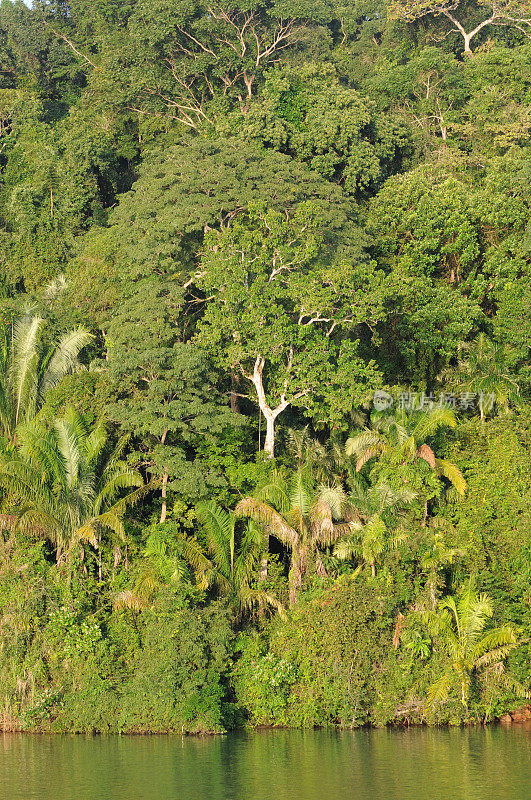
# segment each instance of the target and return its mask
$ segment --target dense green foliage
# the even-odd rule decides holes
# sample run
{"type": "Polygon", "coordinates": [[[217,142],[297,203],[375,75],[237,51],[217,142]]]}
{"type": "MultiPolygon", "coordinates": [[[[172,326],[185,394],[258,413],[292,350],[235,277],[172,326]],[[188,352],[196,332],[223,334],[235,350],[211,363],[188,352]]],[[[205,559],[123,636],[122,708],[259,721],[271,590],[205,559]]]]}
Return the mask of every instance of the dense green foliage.
{"type": "Polygon", "coordinates": [[[68,0],[1,1],[0,17],[0,727],[67,731],[218,731],[242,724],[312,726],[489,720],[524,703],[531,690],[531,368],[531,163],[529,3],[509,3],[491,20],[491,3],[370,2],[345,4],[329,0],[68,0]]]}

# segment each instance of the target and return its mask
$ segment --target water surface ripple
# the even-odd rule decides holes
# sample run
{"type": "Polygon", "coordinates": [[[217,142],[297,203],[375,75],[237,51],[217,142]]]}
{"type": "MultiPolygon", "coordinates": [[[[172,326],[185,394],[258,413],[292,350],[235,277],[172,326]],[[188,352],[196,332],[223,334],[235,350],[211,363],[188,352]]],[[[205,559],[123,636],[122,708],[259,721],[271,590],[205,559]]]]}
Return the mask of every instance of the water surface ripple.
{"type": "Polygon", "coordinates": [[[531,727],[454,729],[362,730],[351,732],[309,731],[261,731],[217,737],[54,737],[8,734],[0,735],[0,797],[4,800],[329,800],[524,800],[531,798],[531,727]]]}

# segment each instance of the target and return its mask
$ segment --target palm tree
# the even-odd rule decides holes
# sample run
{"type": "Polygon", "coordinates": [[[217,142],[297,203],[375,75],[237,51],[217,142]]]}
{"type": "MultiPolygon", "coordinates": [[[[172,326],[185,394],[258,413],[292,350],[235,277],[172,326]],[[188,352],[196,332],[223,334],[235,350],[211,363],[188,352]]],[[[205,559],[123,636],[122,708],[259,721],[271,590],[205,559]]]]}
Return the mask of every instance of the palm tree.
{"type": "Polygon", "coordinates": [[[57,385],[66,374],[79,370],[81,365],[78,359],[80,351],[91,341],[92,337],[84,328],[78,328],[63,335],[55,345],[49,346],[44,345],[43,336],[45,323],[43,319],[28,313],[18,317],[12,325],[4,329],[3,341],[0,347],[0,434],[7,442],[12,444],[16,442],[18,426],[33,419],[40,407],[47,391],[57,385]]]}
{"type": "Polygon", "coordinates": [[[426,617],[433,633],[441,638],[449,660],[447,667],[441,676],[428,690],[428,705],[431,709],[437,704],[444,702],[448,698],[453,682],[458,681],[460,689],[460,698],[463,705],[467,710],[473,678],[491,665],[496,664],[502,669],[504,660],[510,651],[517,646],[517,636],[513,628],[507,625],[485,631],[488,621],[493,615],[492,603],[486,594],[477,594],[470,581],[458,594],[457,598],[449,596],[441,600],[437,612],[426,617]]]}
{"type": "Polygon", "coordinates": [[[316,481],[323,484],[332,483],[342,483],[351,476],[353,471],[351,459],[346,456],[344,444],[341,432],[332,431],[328,439],[324,444],[316,438],[311,436],[307,426],[301,429],[287,428],[287,452],[296,462],[299,469],[306,468],[310,469],[316,481]]]}
{"type": "Polygon", "coordinates": [[[123,541],[125,536],[123,519],[127,507],[138,499],[146,491],[141,474],[122,459],[125,440],[120,441],[114,451],[108,452],[109,438],[103,423],[99,422],[91,430],[82,415],[70,408],[62,419],[57,419],[51,428],[35,420],[17,428],[17,448],[0,456],[0,483],[7,491],[17,519],[17,527],[40,532],[55,545],[58,562],[69,553],[77,542],[84,540],[99,548],[102,530],[107,530],[123,541]],[[121,497],[123,491],[137,489],[121,497]]]}
{"type": "Polygon", "coordinates": [[[112,602],[115,610],[127,609],[134,613],[138,613],[148,606],[157,592],[165,586],[191,585],[195,574],[196,584],[203,583],[205,574],[211,565],[196,537],[188,535],[172,523],[165,522],[153,526],[149,530],[144,549],[139,560],[137,576],[133,586],[118,593],[112,602]]]}
{"type": "Polygon", "coordinates": [[[461,496],[466,492],[466,481],[456,465],[444,459],[437,458],[432,448],[426,441],[435,435],[440,428],[447,427],[455,428],[457,424],[453,410],[448,408],[435,408],[407,413],[403,410],[396,414],[382,413],[372,413],[371,418],[372,427],[347,440],[345,447],[347,455],[357,458],[355,471],[359,472],[368,461],[373,458],[385,459],[393,465],[413,463],[420,459],[424,461],[438,474],[447,478],[461,496]]]}
{"type": "Polygon", "coordinates": [[[340,523],[345,509],[346,497],[342,488],[338,486],[329,487],[322,485],[316,488],[309,472],[304,469],[298,469],[289,480],[279,472],[274,472],[269,483],[261,488],[255,497],[247,497],[239,502],[235,510],[236,516],[254,520],[267,536],[272,536],[282,543],[291,553],[289,576],[289,589],[290,605],[296,604],[298,592],[311,565],[314,564],[318,574],[325,577],[326,571],[318,548],[329,546],[350,531],[349,523],[340,523]]]}
{"type": "Polygon", "coordinates": [[[238,536],[236,530],[237,517],[234,512],[227,511],[213,501],[204,501],[196,506],[197,517],[202,526],[206,541],[206,551],[210,559],[208,567],[202,571],[202,587],[217,586],[220,593],[233,597],[243,613],[262,612],[269,608],[273,608],[282,613],[282,605],[275,596],[264,588],[263,581],[257,578],[263,551],[263,536],[260,527],[249,519],[242,534],[238,536]]]}
{"type": "Polygon", "coordinates": [[[334,557],[344,560],[357,556],[361,557],[362,561],[370,566],[373,578],[376,574],[376,566],[380,557],[385,551],[396,548],[405,538],[403,531],[391,535],[389,527],[390,519],[393,511],[411,503],[417,495],[406,489],[393,490],[386,482],[365,490],[359,483],[353,485],[353,492],[349,499],[349,516],[355,515],[355,519],[350,521],[350,531],[337,542],[334,548],[334,557]]]}
{"type": "Polygon", "coordinates": [[[446,536],[447,528],[451,527],[447,521],[440,517],[433,517],[429,524],[420,561],[420,568],[427,576],[426,587],[429,591],[432,608],[435,609],[437,602],[437,592],[440,583],[439,572],[452,563],[458,557],[464,554],[462,549],[448,547],[446,543],[446,536]]]}
{"type": "Polygon", "coordinates": [[[442,377],[448,383],[454,387],[459,388],[477,397],[481,421],[484,422],[486,415],[494,402],[507,412],[511,397],[518,394],[519,386],[510,373],[506,366],[509,349],[507,345],[501,345],[490,340],[484,333],[480,333],[472,342],[460,344],[457,368],[446,370],[442,377]]]}
{"type": "Polygon", "coordinates": [[[240,612],[246,614],[273,608],[282,613],[283,609],[277,598],[258,584],[255,578],[261,554],[262,540],[261,532],[253,522],[249,522],[241,536],[236,536],[236,518],[234,514],[226,511],[213,501],[205,501],[198,504],[196,511],[206,540],[204,547],[199,541],[171,523],[164,523],[153,526],[147,538],[136,579],[132,588],[120,592],[115,598],[113,603],[115,610],[128,610],[136,614],[148,606],[158,591],[165,586],[194,586],[201,591],[212,589],[236,602],[240,612]]]}

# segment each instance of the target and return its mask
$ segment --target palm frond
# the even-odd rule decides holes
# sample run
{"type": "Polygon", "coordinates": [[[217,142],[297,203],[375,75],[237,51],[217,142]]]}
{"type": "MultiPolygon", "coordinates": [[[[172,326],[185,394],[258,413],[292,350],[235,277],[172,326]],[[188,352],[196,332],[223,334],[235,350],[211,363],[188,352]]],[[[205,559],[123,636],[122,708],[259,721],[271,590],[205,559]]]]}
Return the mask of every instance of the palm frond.
{"type": "Polygon", "coordinates": [[[130,493],[116,502],[104,512],[86,521],[76,532],[76,536],[78,540],[90,537],[98,525],[108,529],[116,533],[122,540],[124,537],[123,518],[127,508],[133,506],[152,489],[157,482],[155,481],[145,485],[130,493]]]}
{"type": "Polygon", "coordinates": [[[14,428],[21,421],[28,418],[35,407],[39,356],[38,344],[43,324],[43,319],[37,316],[23,315],[16,320],[13,327],[12,348],[12,354],[9,369],[9,380],[13,401],[13,418],[14,428]]]}
{"type": "Polygon", "coordinates": [[[57,436],[57,444],[59,452],[63,459],[65,468],[64,472],[66,480],[66,485],[71,488],[77,485],[79,480],[79,469],[81,460],[80,445],[79,437],[71,420],[66,417],[55,421],[54,426],[57,436]]]}
{"type": "Polygon", "coordinates": [[[290,508],[293,510],[298,509],[303,516],[308,515],[312,506],[313,494],[313,490],[311,474],[307,471],[301,469],[296,472],[293,477],[290,486],[289,492],[290,508]]]}
{"type": "Polygon", "coordinates": [[[147,604],[146,600],[135,591],[129,589],[121,592],[116,595],[113,601],[113,607],[115,611],[129,610],[135,613],[140,613],[145,608],[147,604]]]}
{"type": "MultiPolygon", "coordinates": [[[[95,466],[97,463],[104,448],[108,441],[107,433],[103,421],[99,420],[89,433],[85,436],[84,441],[85,458],[88,463],[95,466]]],[[[111,464],[111,458],[107,463],[111,464]]]]}
{"type": "Polygon", "coordinates": [[[142,476],[138,471],[130,467],[125,463],[115,465],[113,474],[108,474],[103,486],[94,498],[94,515],[99,515],[108,503],[112,503],[122,490],[142,487],[144,484],[142,476]]]}
{"type": "Polygon", "coordinates": [[[338,540],[334,547],[333,556],[341,560],[348,560],[355,556],[361,555],[361,544],[358,537],[350,536],[344,536],[338,540]]]}
{"type": "Polygon", "coordinates": [[[69,373],[74,372],[80,369],[81,365],[78,359],[80,351],[91,342],[93,337],[85,328],[81,327],[64,334],[55,348],[42,377],[40,388],[41,394],[45,394],[50,389],[57,385],[62,378],[69,373]]]}
{"type": "Polygon", "coordinates": [[[256,522],[268,533],[278,539],[284,544],[290,547],[296,546],[298,539],[298,534],[284,519],[277,511],[266,503],[251,497],[248,497],[239,502],[234,510],[237,517],[244,517],[252,519],[256,522]]]}
{"type": "Polygon", "coordinates": [[[369,448],[375,448],[382,444],[382,437],[380,433],[367,429],[353,437],[348,438],[345,444],[345,452],[348,457],[358,457],[369,448]]]}
{"type": "Polygon", "coordinates": [[[287,511],[290,507],[289,487],[283,475],[279,470],[274,470],[268,481],[260,485],[255,492],[256,499],[271,505],[278,509],[280,513],[287,511]]]}
{"type": "Polygon", "coordinates": [[[343,487],[339,485],[329,486],[321,485],[318,489],[318,502],[325,502],[329,509],[332,519],[337,520],[342,519],[347,502],[347,498],[343,487]]]}
{"type": "Polygon", "coordinates": [[[494,648],[479,658],[475,663],[475,668],[479,669],[504,660],[513,648],[516,647],[516,643],[505,646],[494,648]]]}
{"type": "Polygon", "coordinates": [[[233,514],[226,511],[213,501],[203,501],[196,506],[196,512],[199,520],[202,524],[206,534],[208,550],[215,560],[219,568],[226,578],[231,578],[234,570],[235,540],[235,518],[233,514]]]}
{"type": "Polygon", "coordinates": [[[439,459],[435,459],[435,464],[437,471],[449,480],[459,494],[464,496],[467,489],[467,483],[458,467],[452,463],[444,459],[439,459]]]}
{"type": "Polygon", "coordinates": [[[238,593],[238,598],[242,611],[252,614],[258,611],[263,613],[267,611],[274,610],[278,613],[281,618],[285,618],[286,614],[283,605],[273,593],[258,587],[252,587],[247,584],[243,584],[238,593]]]}
{"type": "Polygon", "coordinates": [[[420,412],[412,432],[415,439],[421,442],[432,436],[442,427],[456,428],[457,422],[453,409],[442,407],[433,409],[424,412],[420,412]]]}
{"type": "Polygon", "coordinates": [[[477,643],[473,651],[472,658],[473,663],[479,667],[498,659],[492,655],[501,649],[507,649],[507,653],[512,648],[516,646],[518,641],[516,633],[511,626],[502,626],[486,632],[477,643]]]}
{"type": "Polygon", "coordinates": [[[360,472],[363,467],[371,458],[379,456],[382,453],[381,448],[375,447],[370,448],[368,447],[356,461],[356,472],[360,472]]]}
{"type": "Polygon", "coordinates": [[[436,706],[445,702],[449,695],[453,677],[451,672],[446,671],[438,680],[429,687],[427,694],[427,705],[430,710],[433,710],[436,706]]]}

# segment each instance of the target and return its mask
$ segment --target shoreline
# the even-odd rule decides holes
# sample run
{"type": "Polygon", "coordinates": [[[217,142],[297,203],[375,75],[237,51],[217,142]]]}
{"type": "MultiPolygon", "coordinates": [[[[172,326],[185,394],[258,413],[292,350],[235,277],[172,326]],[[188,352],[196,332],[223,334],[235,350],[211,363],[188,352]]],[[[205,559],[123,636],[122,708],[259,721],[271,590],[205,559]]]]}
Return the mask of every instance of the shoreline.
{"type": "Polygon", "coordinates": [[[507,712],[490,720],[484,721],[471,719],[455,724],[448,723],[432,725],[422,722],[417,722],[390,724],[379,726],[368,723],[355,727],[329,726],[315,726],[311,728],[262,724],[254,726],[243,726],[225,730],[199,731],[158,730],[90,731],[57,731],[50,729],[27,727],[13,727],[9,728],[0,724],[0,734],[5,735],[11,734],[45,736],[86,736],[90,737],[107,736],[147,737],[154,736],[175,736],[201,738],[229,735],[233,733],[248,733],[277,730],[282,731],[311,731],[324,730],[340,732],[362,730],[400,730],[416,728],[447,729],[499,726],[504,728],[519,727],[531,729],[531,702],[511,712],[507,712]]]}

